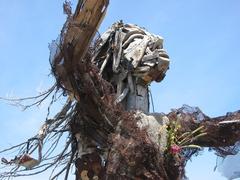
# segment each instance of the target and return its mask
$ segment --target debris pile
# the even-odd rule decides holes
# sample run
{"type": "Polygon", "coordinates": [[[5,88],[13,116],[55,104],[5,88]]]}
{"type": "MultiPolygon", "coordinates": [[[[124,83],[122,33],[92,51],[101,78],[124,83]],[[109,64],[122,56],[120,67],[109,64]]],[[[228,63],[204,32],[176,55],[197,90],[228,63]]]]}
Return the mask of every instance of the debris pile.
{"type": "Polygon", "coordinates": [[[146,113],[149,111],[148,92],[148,85],[153,81],[160,82],[164,78],[169,66],[169,57],[163,47],[163,38],[159,36],[150,33],[144,29],[132,24],[125,24],[121,21],[116,23],[102,35],[97,45],[96,51],[91,61],[98,66],[100,72],[99,73],[103,78],[112,84],[115,89],[116,97],[116,103],[122,102],[126,110],[141,110],[146,113]]]}
{"type": "Polygon", "coordinates": [[[240,139],[239,123],[240,112],[229,113],[225,116],[211,118],[202,113],[199,108],[194,108],[186,105],[181,108],[172,110],[169,114],[147,114],[149,108],[148,85],[153,81],[162,81],[169,66],[169,58],[162,46],[163,40],[160,36],[154,35],[135,25],[120,22],[116,23],[98,40],[94,39],[95,33],[105,14],[108,4],[108,0],[79,1],[74,14],[72,14],[68,2],[63,6],[67,16],[67,20],[58,39],[51,45],[52,51],[50,57],[52,72],[56,80],[56,84],[46,92],[31,99],[36,101],[32,105],[40,104],[46,98],[52,94],[51,106],[58,96],[67,96],[67,100],[61,111],[51,118],[47,117],[39,132],[35,136],[20,144],[1,151],[0,154],[11,151],[18,150],[17,157],[8,161],[7,158],[2,158],[2,163],[13,168],[0,174],[0,180],[5,178],[38,174],[51,168],[53,172],[50,179],[56,179],[65,172],[64,179],[68,179],[70,169],[75,166],[77,180],[88,179],[148,179],[175,180],[184,178],[184,168],[187,161],[203,147],[211,147],[220,155],[224,156],[235,152],[229,147],[236,147],[235,143],[240,139]],[[64,144],[60,152],[56,150],[62,139],[64,144]],[[33,153],[38,154],[38,160],[33,158],[33,153]],[[27,167],[23,169],[19,166],[27,167]]]}

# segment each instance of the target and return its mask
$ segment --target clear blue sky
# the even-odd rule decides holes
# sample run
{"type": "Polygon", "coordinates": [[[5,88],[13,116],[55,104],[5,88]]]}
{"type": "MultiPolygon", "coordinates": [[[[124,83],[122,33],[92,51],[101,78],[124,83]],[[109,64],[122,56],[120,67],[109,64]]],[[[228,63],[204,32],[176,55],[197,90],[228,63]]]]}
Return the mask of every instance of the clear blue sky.
{"type": "MultiPolygon", "coordinates": [[[[179,107],[183,104],[198,106],[209,116],[215,116],[222,115],[229,111],[240,109],[240,31],[240,0],[203,0],[199,1],[193,0],[170,0],[166,1],[158,0],[143,1],[139,0],[111,0],[107,15],[100,29],[101,33],[114,22],[121,19],[128,23],[133,23],[146,28],[151,32],[163,36],[165,40],[165,47],[171,59],[170,69],[164,81],[159,84],[153,84],[151,88],[154,96],[155,109],[159,112],[169,112],[171,108],[179,107]]],[[[40,90],[44,90],[52,84],[52,80],[48,75],[50,71],[48,60],[49,54],[48,45],[59,33],[65,18],[62,12],[62,0],[41,0],[37,1],[21,0],[0,0],[0,11],[1,23],[0,30],[0,60],[1,64],[0,79],[0,96],[7,96],[22,97],[34,95],[40,90]]],[[[46,114],[46,103],[38,109],[37,108],[23,112],[0,101],[0,111],[1,115],[0,122],[0,149],[28,138],[36,132],[43,121],[46,114]]],[[[186,171],[190,180],[220,180],[225,179],[217,172],[212,172],[215,165],[215,156],[211,153],[205,153],[201,156],[193,159],[192,163],[188,164],[186,171]]],[[[39,180],[47,179],[47,175],[19,179],[39,180]]]]}

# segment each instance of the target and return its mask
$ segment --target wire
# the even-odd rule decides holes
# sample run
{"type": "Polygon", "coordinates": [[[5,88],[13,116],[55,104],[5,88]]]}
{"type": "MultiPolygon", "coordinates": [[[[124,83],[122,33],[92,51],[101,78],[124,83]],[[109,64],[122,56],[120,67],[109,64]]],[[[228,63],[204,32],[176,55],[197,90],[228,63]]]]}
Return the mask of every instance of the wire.
{"type": "Polygon", "coordinates": [[[151,101],[152,109],[153,113],[155,113],[155,110],[153,98],[150,87],[149,85],[149,92],[151,101]]]}

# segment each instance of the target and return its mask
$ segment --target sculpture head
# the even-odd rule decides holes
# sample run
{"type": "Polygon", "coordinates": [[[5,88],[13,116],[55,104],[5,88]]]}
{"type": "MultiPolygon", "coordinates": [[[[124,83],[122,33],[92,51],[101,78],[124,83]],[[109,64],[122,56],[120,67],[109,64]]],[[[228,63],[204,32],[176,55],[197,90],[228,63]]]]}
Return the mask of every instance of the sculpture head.
{"type": "Polygon", "coordinates": [[[159,36],[150,33],[144,29],[132,24],[123,24],[122,21],[114,24],[102,35],[95,54],[92,60],[100,69],[100,74],[108,81],[112,84],[116,92],[116,103],[122,103],[126,110],[141,110],[145,112],[149,112],[148,85],[153,81],[160,82],[165,78],[165,74],[169,67],[169,57],[163,48],[163,38],[159,36]]]}

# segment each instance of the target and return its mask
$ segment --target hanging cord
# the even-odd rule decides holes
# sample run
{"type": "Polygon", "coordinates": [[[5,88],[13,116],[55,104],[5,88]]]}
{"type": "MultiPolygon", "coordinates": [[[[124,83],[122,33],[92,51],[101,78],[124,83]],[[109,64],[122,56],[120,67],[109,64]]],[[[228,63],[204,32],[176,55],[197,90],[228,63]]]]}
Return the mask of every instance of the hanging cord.
{"type": "Polygon", "coordinates": [[[223,163],[225,159],[225,157],[221,157],[217,156],[216,159],[215,166],[213,171],[215,172],[219,165],[221,165],[223,163]],[[221,158],[220,160],[218,159],[221,158]],[[222,162],[219,162],[220,161],[222,162]],[[221,163],[221,164],[220,164],[220,163],[221,163]]]}
{"type": "Polygon", "coordinates": [[[151,101],[152,109],[153,113],[155,113],[155,110],[154,103],[151,91],[150,87],[149,89],[149,93],[151,101]]]}

